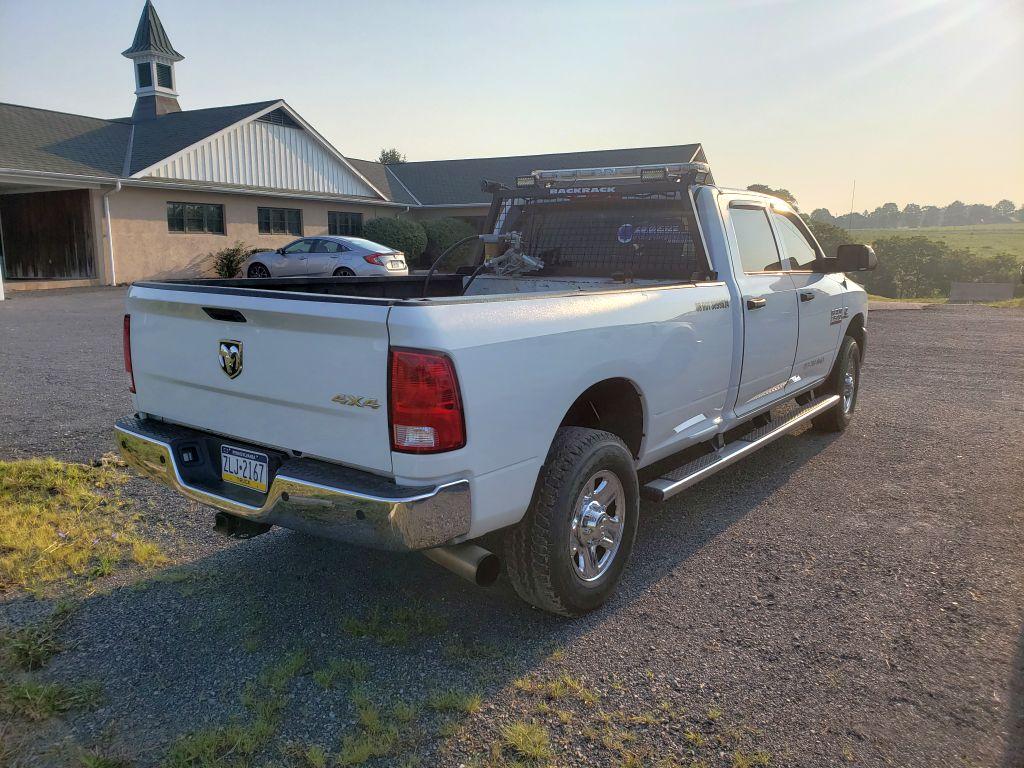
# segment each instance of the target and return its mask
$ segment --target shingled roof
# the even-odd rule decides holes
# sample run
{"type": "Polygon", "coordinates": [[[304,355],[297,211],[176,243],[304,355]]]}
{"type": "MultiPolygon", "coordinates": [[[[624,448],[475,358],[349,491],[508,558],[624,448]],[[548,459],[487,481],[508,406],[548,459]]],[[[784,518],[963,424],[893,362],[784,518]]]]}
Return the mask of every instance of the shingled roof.
{"type": "Polygon", "coordinates": [[[706,161],[701,144],[688,144],[656,147],[588,151],[489,158],[412,162],[389,165],[389,169],[423,205],[459,205],[489,203],[492,198],[479,187],[482,179],[497,181],[512,186],[516,176],[528,174],[535,170],[580,168],[706,161]]]}
{"type": "Polygon", "coordinates": [[[0,168],[5,168],[66,174],[118,177],[122,173],[131,127],[128,121],[106,120],[48,110],[0,103],[0,168]]]}
{"type": "Polygon", "coordinates": [[[121,54],[131,59],[133,55],[153,52],[170,57],[175,61],[181,61],[184,57],[174,49],[151,1],[147,0],[142,12],[132,45],[121,54]]]}

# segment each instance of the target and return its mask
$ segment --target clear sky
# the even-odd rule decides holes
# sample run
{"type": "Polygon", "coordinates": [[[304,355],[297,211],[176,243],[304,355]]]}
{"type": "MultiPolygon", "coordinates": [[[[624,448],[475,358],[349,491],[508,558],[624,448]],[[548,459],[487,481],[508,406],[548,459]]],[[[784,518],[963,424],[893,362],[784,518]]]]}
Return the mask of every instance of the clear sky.
{"type": "MultiPolygon", "coordinates": [[[[888,202],[946,204],[954,199],[992,203],[1004,197],[1024,203],[1024,0],[727,0],[656,2],[587,0],[498,2],[351,2],[316,0],[154,0],[174,47],[187,58],[176,66],[183,109],[283,98],[346,155],[374,159],[381,147],[394,145],[416,160],[703,142],[719,183],[736,186],[759,183],[790,188],[806,211],[823,206],[837,214],[849,210],[851,186],[856,178],[858,210],[888,202]]],[[[134,101],[131,63],[118,54],[131,44],[143,0],[0,0],[0,100],[101,117],[130,115],[134,101]]]]}

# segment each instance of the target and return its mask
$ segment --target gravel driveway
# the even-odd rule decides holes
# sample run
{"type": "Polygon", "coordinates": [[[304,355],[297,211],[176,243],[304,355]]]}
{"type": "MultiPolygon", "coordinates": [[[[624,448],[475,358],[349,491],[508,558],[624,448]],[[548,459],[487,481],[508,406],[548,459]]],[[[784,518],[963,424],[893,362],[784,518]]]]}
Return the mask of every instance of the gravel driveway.
{"type": "MultiPolygon", "coordinates": [[[[262,672],[298,648],[303,651],[283,685],[283,714],[253,764],[308,765],[308,745],[341,750],[369,728],[359,702],[363,694],[397,723],[398,744],[373,765],[499,765],[516,752],[512,722],[532,723],[548,734],[555,765],[696,765],[1021,766],[1024,762],[1024,350],[1024,312],[947,306],[872,315],[862,393],[855,422],[840,438],[805,431],[661,506],[646,504],[635,554],[618,595],[603,611],[573,622],[542,615],[516,600],[505,583],[487,591],[474,588],[417,556],[391,556],[277,531],[247,542],[227,543],[209,530],[210,516],[141,481],[129,488],[178,561],[168,571],[124,574],[89,596],[63,630],[65,649],[40,674],[53,681],[98,680],[104,689],[100,706],[38,724],[14,723],[8,733],[22,739],[10,760],[19,765],[75,765],[83,748],[139,766],[161,765],[182,734],[247,720],[262,672]],[[331,659],[347,659],[367,671],[364,683],[323,685],[331,659]],[[480,696],[479,706],[447,707],[435,694],[450,689],[480,696]]],[[[17,295],[0,305],[0,459],[53,455],[65,460],[90,461],[111,448],[110,423],[130,409],[120,351],[122,290],[17,295]]],[[[0,597],[0,625],[21,622],[33,600],[0,597]]]]}

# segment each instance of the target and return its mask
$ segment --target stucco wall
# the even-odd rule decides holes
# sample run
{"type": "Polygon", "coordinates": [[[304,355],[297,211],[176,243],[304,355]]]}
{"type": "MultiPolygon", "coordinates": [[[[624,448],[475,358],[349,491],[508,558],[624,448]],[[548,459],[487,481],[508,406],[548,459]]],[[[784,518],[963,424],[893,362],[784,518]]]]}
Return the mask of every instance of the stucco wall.
{"type": "Polygon", "coordinates": [[[257,207],[297,208],[303,210],[303,234],[307,236],[328,233],[328,211],[344,211],[362,213],[365,221],[380,216],[397,216],[402,208],[332,202],[309,201],[264,196],[126,187],[109,198],[112,223],[117,283],[127,283],[139,280],[211,275],[206,255],[241,241],[252,247],[277,248],[295,240],[294,235],[265,235],[258,232],[257,207]],[[171,201],[223,204],[225,211],[225,235],[168,232],[166,204],[171,201]]]}

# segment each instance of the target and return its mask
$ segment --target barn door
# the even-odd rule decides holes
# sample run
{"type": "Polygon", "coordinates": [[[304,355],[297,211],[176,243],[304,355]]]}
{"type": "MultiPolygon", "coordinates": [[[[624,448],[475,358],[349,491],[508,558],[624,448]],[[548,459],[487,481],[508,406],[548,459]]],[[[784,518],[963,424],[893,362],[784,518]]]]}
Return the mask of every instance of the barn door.
{"type": "Polygon", "coordinates": [[[95,252],[90,199],[88,190],[63,191],[0,195],[0,223],[2,227],[4,276],[10,279],[90,279],[95,277],[95,252]]]}

